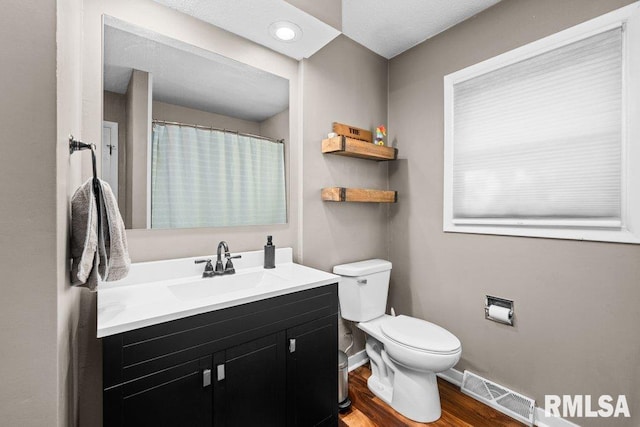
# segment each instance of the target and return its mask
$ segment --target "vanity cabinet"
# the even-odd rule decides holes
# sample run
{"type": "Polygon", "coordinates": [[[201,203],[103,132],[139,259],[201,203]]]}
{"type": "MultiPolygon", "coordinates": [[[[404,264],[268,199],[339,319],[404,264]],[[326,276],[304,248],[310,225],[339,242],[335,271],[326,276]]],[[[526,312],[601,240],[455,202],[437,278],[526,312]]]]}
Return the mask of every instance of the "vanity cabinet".
{"type": "Polygon", "coordinates": [[[246,425],[285,426],[337,425],[337,284],[332,284],[159,324],[103,338],[103,426],[242,426],[246,425]]]}

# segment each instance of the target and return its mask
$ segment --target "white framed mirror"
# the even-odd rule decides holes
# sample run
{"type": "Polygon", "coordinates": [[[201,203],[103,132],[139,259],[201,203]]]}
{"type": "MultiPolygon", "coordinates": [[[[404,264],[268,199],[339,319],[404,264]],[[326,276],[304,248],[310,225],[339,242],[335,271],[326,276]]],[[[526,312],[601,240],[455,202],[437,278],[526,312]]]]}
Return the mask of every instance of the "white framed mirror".
{"type": "Polygon", "coordinates": [[[103,142],[103,165],[115,163],[118,169],[110,179],[118,194],[118,201],[125,224],[130,229],[190,228],[284,224],[288,221],[287,162],[286,154],[289,137],[289,80],[226,57],[133,25],[112,17],[104,16],[103,122],[110,127],[111,142],[103,142]],[[117,123],[116,131],[109,123],[117,123]]]}

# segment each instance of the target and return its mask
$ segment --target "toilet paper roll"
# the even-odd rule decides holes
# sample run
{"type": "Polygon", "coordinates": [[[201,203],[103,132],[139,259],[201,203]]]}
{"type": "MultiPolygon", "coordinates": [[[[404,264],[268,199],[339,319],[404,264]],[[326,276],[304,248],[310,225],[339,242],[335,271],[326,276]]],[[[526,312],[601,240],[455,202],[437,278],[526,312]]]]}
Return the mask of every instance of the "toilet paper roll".
{"type": "Polygon", "coordinates": [[[489,305],[489,317],[495,320],[512,325],[512,321],[509,315],[511,309],[503,307],[496,305],[489,305]]]}

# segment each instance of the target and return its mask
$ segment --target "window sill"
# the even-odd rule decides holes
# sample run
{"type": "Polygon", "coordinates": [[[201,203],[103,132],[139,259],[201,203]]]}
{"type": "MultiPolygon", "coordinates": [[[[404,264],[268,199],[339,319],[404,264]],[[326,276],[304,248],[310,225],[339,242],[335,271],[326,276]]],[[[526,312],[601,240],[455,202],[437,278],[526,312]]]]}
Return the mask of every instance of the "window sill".
{"type": "Polygon", "coordinates": [[[503,225],[499,226],[495,225],[478,225],[446,224],[443,227],[443,232],[499,235],[525,237],[547,238],[603,242],[640,244],[640,235],[632,232],[625,228],[617,228],[613,229],[609,228],[588,229],[580,228],[568,228],[564,226],[560,228],[518,225],[514,226],[503,225]]]}

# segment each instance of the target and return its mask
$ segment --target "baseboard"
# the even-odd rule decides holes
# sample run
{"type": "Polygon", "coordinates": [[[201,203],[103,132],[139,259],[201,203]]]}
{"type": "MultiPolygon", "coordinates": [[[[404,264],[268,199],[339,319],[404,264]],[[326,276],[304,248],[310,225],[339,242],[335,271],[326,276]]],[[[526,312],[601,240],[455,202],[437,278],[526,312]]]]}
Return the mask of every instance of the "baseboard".
{"type": "Polygon", "coordinates": [[[349,371],[351,371],[369,362],[369,358],[367,357],[366,352],[365,350],[361,350],[353,355],[348,357],[348,367],[349,371]]]}
{"type": "Polygon", "coordinates": [[[535,407],[535,424],[539,427],[579,427],[579,425],[560,417],[551,416],[547,417],[543,408],[535,407]]]}
{"type": "Polygon", "coordinates": [[[457,386],[461,388],[463,377],[463,373],[455,369],[451,368],[443,372],[435,374],[444,380],[457,386]]]}
{"type": "MultiPolygon", "coordinates": [[[[536,406],[535,411],[535,425],[539,427],[580,427],[576,424],[561,417],[546,417],[544,409],[536,406]]],[[[437,376],[448,382],[460,387],[462,385],[463,373],[458,370],[452,368],[448,370],[437,374],[437,376]]]]}

